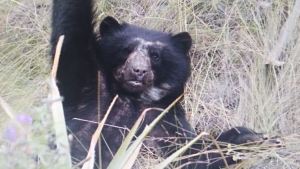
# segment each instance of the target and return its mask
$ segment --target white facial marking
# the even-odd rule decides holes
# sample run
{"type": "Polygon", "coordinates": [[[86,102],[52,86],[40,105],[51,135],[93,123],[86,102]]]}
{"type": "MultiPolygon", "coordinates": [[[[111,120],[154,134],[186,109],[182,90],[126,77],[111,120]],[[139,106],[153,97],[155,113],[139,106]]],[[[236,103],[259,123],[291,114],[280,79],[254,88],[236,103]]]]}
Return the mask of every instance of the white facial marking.
{"type": "Polygon", "coordinates": [[[153,87],[151,87],[147,92],[147,94],[152,100],[157,101],[161,99],[163,95],[163,91],[165,91],[159,88],[153,87]]]}
{"type": "Polygon", "coordinates": [[[164,89],[167,90],[171,88],[171,87],[168,83],[164,83],[160,86],[164,89]]]}
{"type": "Polygon", "coordinates": [[[169,84],[165,83],[164,83],[160,86],[162,87],[154,87],[154,86],[149,88],[149,89],[142,94],[141,98],[145,100],[150,102],[153,101],[158,101],[163,98],[163,97],[167,95],[168,91],[171,87],[169,84]]]}
{"type": "Polygon", "coordinates": [[[146,46],[147,47],[152,45],[156,45],[161,47],[165,46],[162,42],[156,41],[155,42],[147,41],[141,38],[135,38],[134,41],[138,41],[140,43],[139,46],[139,47],[142,46],[146,46]]]}

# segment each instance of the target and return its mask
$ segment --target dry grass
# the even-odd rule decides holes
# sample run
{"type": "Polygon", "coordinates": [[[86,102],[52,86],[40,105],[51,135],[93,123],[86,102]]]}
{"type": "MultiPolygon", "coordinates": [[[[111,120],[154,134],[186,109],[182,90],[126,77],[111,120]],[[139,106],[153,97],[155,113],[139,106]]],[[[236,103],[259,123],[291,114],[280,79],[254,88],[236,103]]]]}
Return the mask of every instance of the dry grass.
{"type": "MultiPolygon", "coordinates": [[[[199,132],[216,133],[234,126],[243,125],[268,134],[272,136],[279,135],[284,138],[286,147],[280,149],[256,150],[251,157],[239,166],[247,168],[300,168],[300,134],[299,130],[300,126],[300,35],[299,18],[293,10],[296,1],[290,0],[267,1],[253,0],[244,1],[234,0],[229,1],[223,0],[206,1],[190,0],[171,0],[167,1],[137,0],[98,0],[98,21],[106,15],[112,15],[124,21],[153,29],[169,32],[189,31],[194,39],[193,49],[190,53],[193,65],[192,75],[186,89],[184,104],[191,123],[199,132]]],[[[29,124],[23,124],[26,131],[16,131],[18,138],[12,142],[6,135],[13,125],[5,112],[0,108],[1,115],[0,122],[0,134],[6,137],[0,137],[0,155],[0,165],[4,168],[35,168],[37,153],[40,158],[41,168],[59,168],[58,164],[53,166],[59,157],[54,152],[50,151],[47,145],[52,132],[51,118],[48,113],[45,102],[47,91],[47,78],[50,72],[48,59],[49,37],[50,3],[45,0],[5,0],[0,2],[0,96],[11,106],[16,117],[23,115],[30,116],[34,121],[29,124]]],[[[137,162],[145,168],[159,160],[144,155],[137,162]]]]}

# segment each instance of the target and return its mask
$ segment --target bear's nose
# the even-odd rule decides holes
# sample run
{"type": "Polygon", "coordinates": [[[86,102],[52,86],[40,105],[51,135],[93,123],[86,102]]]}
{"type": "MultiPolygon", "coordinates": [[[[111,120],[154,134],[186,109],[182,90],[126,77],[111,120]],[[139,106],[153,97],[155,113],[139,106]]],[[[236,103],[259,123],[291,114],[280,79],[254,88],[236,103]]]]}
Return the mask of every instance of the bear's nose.
{"type": "Polygon", "coordinates": [[[142,80],[146,73],[147,73],[147,69],[139,68],[132,68],[132,72],[133,74],[137,79],[138,80],[142,80]]]}

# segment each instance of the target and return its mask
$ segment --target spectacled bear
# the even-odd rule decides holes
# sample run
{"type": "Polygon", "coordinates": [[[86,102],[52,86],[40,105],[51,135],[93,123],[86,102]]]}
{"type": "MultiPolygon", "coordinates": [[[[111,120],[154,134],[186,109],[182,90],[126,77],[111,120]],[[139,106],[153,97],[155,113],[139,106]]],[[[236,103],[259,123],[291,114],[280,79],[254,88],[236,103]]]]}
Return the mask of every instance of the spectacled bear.
{"type": "MultiPolygon", "coordinates": [[[[99,30],[94,32],[95,23],[93,19],[93,0],[53,0],[52,31],[51,43],[53,54],[59,35],[65,35],[59,65],[57,77],[59,89],[64,99],[63,104],[68,132],[74,136],[71,145],[71,154],[75,163],[84,159],[92,136],[98,124],[77,120],[82,119],[96,122],[101,120],[115,95],[119,96],[109,115],[101,135],[101,152],[96,152],[97,167],[106,168],[119,147],[126,132],[126,128],[131,128],[144,109],[153,107],[164,109],[173,101],[184,92],[184,88],[190,73],[190,59],[188,54],[192,44],[191,36],[186,32],[174,34],[151,30],[126,23],[121,23],[112,17],[107,17],[100,23],[99,30]]],[[[179,145],[186,143],[196,135],[186,119],[184,110],[178,102],[163,118],[151,132],[150,137],[156,138],[155,144],[159,146],[162,154],[168,156],[177,149],[179,145]]],[[[212,169],[225,166],[220,154],[216,152],[180,160],[176,165],[178,166],[183,164],[184,168],[194,168],[201,169],[208,168],[212,169]]],[[[243,127],[237,127],[220,134],[216,140],[235,144],[239,144],[259,139],[261,135],[243,127]]],[[[158,110],[149,111],[142,125],[141,130],[159,114],[158,110]]],[[[204,141],[200,140],[197,144],[193,145],[190,150],[184,154],[187,155],[199,152],[204,148],[204,141]]],[[[226,159],[228,164],[235,163],[230,155],[226,159]]]]}

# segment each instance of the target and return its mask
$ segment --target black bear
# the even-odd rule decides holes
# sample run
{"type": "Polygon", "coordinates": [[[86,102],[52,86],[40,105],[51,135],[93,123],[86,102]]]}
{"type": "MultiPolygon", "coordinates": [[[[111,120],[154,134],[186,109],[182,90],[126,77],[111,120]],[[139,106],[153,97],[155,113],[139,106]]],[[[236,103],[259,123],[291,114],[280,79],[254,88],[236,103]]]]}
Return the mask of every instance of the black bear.
{"type": "MultiPolygon", "coordinates": [[[[190,59],[188,55],[192,42],[190,35],[186,32],[179,33],[174,35],[167,33],[146,29],[126,23],[120,23],[112,17],[105,17],[99,27],[99,32],[94,33],[93,0],[53,0],[52,33],[51,42],[53,54],[59,35],[65,35],[59,66],[57,78],[60,91],[64,99],[63,103],[67,125],[70,133],[74,135],[74,139],[71,144],[71,154],[75,163],[84,159],[92,136],[97,126],[96,124],[75,120],[78,118],[93,121],[101,121],[115,94],[119,96],[106,122],[101,139],[101,152],[96,152],[96,161],[101,153],[101,168],[106,168],[122,142],[124,134],[121,128],[131,128],[143,110],[152,107],[164,109],[173,101],[184,92],[184,88],[190,73],[190,59]]],[[[191,128],[186,118],[185,113],[181,105],[177,103],[163,118],[151,133],[151,137],[158,138],[156,143],[160,148],[165,157],[176,150],[176,146],[183,144],[195,137],[195,133],[191,128]],[[159,138],[169,138],[167,141],[159,138]]],[[[218,152],[208,154],[182,160],[177,165],[182,165],[186,168],[218,168],[224,166],[224,161],[218,152]]],[[[227,142],[238,144],[258,139],[261,135],[243,127],[238,127],[220,134],[218,141],[227,142]]],[[[153,110],[147,114],[141,129],[161,112],[153,110]]],[[[186,154],[198,153],[203,147],[203,142],[199,141],[186,154]]],[[[229,155],[226,159],[228,164],[235,163],[229,155]]]]}

